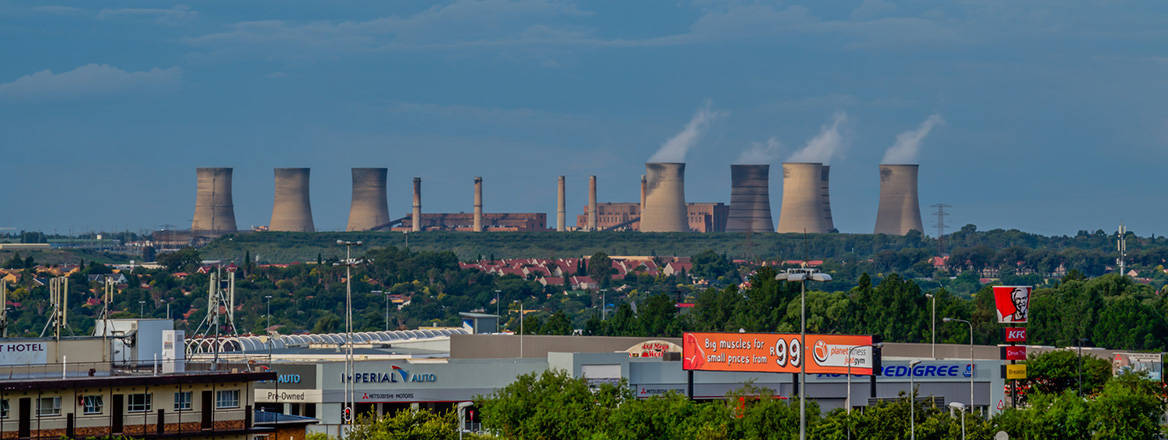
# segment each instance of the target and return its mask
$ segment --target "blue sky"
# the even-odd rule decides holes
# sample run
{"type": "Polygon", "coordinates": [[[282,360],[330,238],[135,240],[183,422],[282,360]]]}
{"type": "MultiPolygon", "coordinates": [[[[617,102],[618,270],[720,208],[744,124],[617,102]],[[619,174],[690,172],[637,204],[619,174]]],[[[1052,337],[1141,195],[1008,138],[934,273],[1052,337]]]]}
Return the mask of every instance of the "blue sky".
{"type": "Polygon", "coordinates": [[[688,200],[729,202],[729,165],[754,146],[772,158],[772,210],[777,219],[780,200],[776,165],[809,144],[831,160],[833,217],[842,232],[870,232],[874,224],[878,191],[877,165],[898,137],[918,139],[922,204],[951,203],[951,223],[1053,234],[1113,228],[1122,220],[1140,235],[1168,233],[1162,172],[1168,160],[1168,3],[1148,1],[927,1],[707,2],[564,2],[539,0],[426,2],[14,2],[0,0],[0,170],[6,191],[0,192],[0,227],[61,232],[189,225],[195,199],[195,166],[234,166],[236,215],[240,227],[267,224],[271,212],[273,167],[312,167],[312,207],[318,229],[342,229],[347,219],[351,166],[389,167],[390,211],[395,218],[408,212],[410,178],[423,176],[425,211],[471,211],[473,176],[484,176],[486,211],[555,212],[555,176],[568,175],[570,214],[583,210],[587,175],[598,175],[601,201],[636,201],[644,162],[672,138],[686,150],[688,200]],[[933,116],[927,135],[911,135],[933,116]]]}

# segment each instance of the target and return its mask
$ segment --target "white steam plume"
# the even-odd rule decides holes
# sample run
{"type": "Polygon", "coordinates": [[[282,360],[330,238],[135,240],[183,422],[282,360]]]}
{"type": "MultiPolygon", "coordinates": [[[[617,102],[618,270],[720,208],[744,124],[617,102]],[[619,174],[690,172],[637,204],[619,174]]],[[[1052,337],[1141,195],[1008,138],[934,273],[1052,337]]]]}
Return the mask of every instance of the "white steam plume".
{"type": "Polygon", "coordinates": [[[836,112],[833,117],[832,123],[821,126],[821,131],[802,148],[793,154],[787,161],[792,162],[817,162],[825,164],[829,164],[833,156],[837,155],[845,147],[845,140],[840,127],[848,120],[845,112],[836,112]]]}
{"type": "Polygon", "coordinates": [[[751,148],[742,152],[734,164],[767,164],[778,161],[780,157],[781,144],[776,137],[771,137],[765,142],[753,142],[751,148]]]}
{"type": "Polygon", "coordinates": [[[722,115],[722,113],[710,110],[712,105],[708,102],[696,112],[683,130],[664,143],[661,148],[650,157],[649,162],[684,162],[686,154],[698,141],[713,120],[722,115]]]}
{"type": "Polygon", "coordinates": [[[917,162],[918,155],[922,142],[934,127],[944,123],[944,121],[939,114],[932,114],[915,129],[903,132],[897,135],[895,143],[886,152],[880,164],[908,164],[917,162]]]}

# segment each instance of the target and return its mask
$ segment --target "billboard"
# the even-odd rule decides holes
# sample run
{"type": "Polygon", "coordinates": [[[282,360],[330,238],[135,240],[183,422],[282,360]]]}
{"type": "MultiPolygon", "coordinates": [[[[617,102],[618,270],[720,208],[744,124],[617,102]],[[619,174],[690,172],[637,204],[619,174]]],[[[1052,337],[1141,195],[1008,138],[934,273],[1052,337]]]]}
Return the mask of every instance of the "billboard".
{"type": "Polygon", "coordinates": [[[1029,303],[1032,286],[993,286],[993,291],[998,321],[1000,323],[1026,323],[1028,319],[1029,303]]]}
{"type": "Polygon", "coordinates": [[[799,373],[801,363],[806,360],[805,372],[816,374],[847,374],[850,362],[852,375],[871,375],[874,361],[871,336],[851,335],[806,335],[807,346],[801,349],[800,334],[740,333],[684,333],[683,338],[682,367],[686,370],[752,372],[799,373]]]}

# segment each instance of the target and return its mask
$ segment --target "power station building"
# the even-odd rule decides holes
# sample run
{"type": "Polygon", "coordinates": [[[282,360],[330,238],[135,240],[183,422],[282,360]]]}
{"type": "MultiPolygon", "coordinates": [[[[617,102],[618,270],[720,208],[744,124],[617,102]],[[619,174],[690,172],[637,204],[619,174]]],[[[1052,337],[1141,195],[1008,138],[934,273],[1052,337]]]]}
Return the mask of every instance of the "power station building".
{"type": "Polygon", "coordinates": [[[476,215],[472,213],[420,213],[421,222],[415,228],[411,217],[403,218],[400,226],[392,229],[396,231],[521,231],[547,231],[547,213],[482,213],[478,229],[476,229],[476,215]]]}
{"type": "Polygon", "coordinates": [[[880,194],[876,224],[874,234],[904,235],[913,230],[923,232],[923,228],[919,206],[918,187],[918,173],[919,165],[913,164],[883,164],[879,166],[880,178],[880,194]]]}
{"type": "MultiPolygon", "coordinates": [[[[686,204],[686,218],[688,231],[697,232],[724,232],[726,227],[729,213],[729,206],[719,202],[696,202],[686,204]]],[[[640,204],[628,202],[607,202],[597,204],[597,224],[598,230],[619,230],[640,231],[640,204]]],[[[581,230],[586,230],[588,218],[588,207],[584,207],[584,213],[577,216],[576,227],[581,230]]]]}

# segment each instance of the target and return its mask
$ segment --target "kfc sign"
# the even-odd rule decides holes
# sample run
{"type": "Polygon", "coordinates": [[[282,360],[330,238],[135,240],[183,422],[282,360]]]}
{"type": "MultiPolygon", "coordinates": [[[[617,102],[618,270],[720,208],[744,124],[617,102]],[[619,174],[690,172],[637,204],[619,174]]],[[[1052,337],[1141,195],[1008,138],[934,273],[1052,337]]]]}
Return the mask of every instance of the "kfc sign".
{"type": "Polygon", "coordinates": [[[1006,342],[1026,342],[1026,328],[1022,327],[1007,327],[1005,330],[1005,338],[1006,342]]]}
{"type": "Polygon", "coordinates": [[[998,321],[1000,323],[1024,323],[1028,322],[1029,301],[1032,290],[1032,286],[993,286],[993,291],[998,321]]]}

